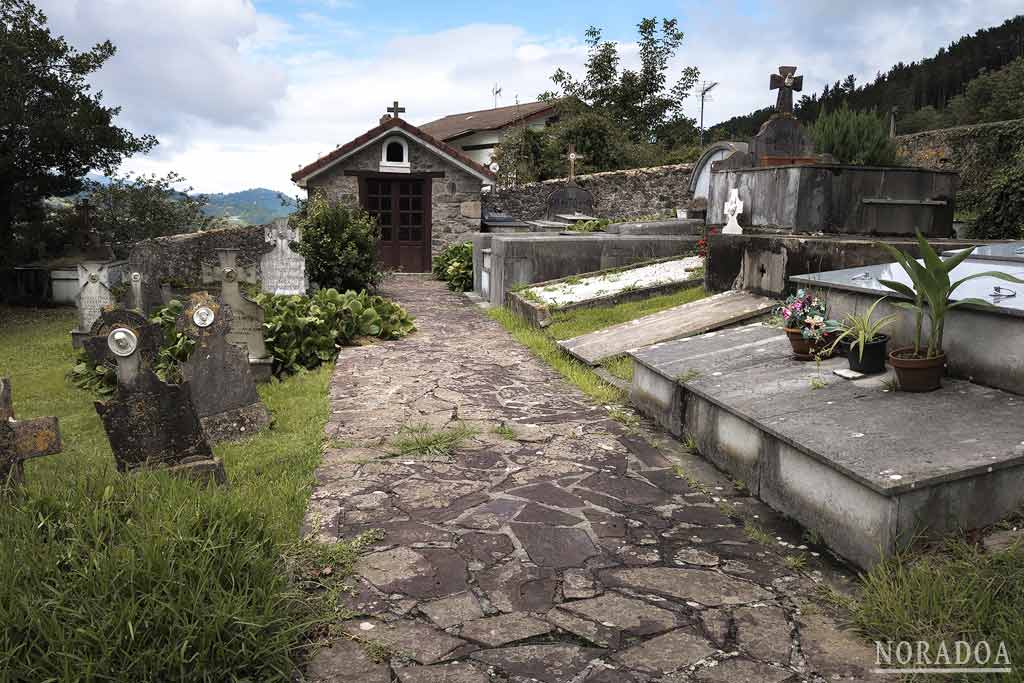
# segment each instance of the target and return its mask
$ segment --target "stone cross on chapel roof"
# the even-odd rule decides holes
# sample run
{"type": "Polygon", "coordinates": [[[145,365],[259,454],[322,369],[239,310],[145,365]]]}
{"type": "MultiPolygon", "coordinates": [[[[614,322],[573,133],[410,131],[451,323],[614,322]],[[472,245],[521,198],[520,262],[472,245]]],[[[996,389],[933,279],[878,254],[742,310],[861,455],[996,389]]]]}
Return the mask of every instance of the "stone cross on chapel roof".
{"type": "Polygon", "coordinates": [[[793,113],[793,91],[802,92],[802,86],[803,76],[794,76],[798,67],[792,66],[780,66],[778,69],[779,74],[772,74],[770,78],[770,90],[778,89],[779,93],[777,97],[776,110],[777,113],[793,113]]]}
{"type": "Polygon", "coordinates": [[[394,118],[399,118],[399,114],[407,112],[405,108],[399,106],[399,100],[394,100],[392,107],[387,108],[387,111],[392,114],[394,118]]]}

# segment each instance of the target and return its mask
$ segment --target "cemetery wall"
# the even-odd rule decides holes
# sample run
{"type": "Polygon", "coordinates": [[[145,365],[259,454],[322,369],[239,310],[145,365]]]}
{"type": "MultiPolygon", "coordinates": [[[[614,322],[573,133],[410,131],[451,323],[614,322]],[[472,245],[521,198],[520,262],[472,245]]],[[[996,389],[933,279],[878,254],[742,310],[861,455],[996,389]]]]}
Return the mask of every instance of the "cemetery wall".
{"type": "Polygon", "coordinates": [[[896,142],[899,155],[911,165],[940,170],[957,170],[961,176],[960,204],[969,205],[974,202],[977,193],[982,192],[993,171],[1010,161],[1024,138],[1024,118],[1009,121],[933,130],[912,134],[897,136],[896,142]]]}
{"type": "MultiPolygon", "coordinates": [[[[625,218],[643,216],[686,207],[692,195],[689,189],[689,180],[693,164],[675,164],[655,167],[604,172],[577,176],[577,185],[593,193],[595,214],[603,218],[625,218]]],[[[484,211],[500,210],[523,220],[534,220],[544,218],[547,198],[551,193],[567,185],[567,180],[563,178],[533,183],[484,195],[483,204],[484,211]]]]}
{"type": "MultiPolygon", "coordinates": [[[[462,236],[479,230],[481,186],[480,180],[415,143],[408,141],[410,173],[444,173],[444,177],[431,177],[432,215],[432,251],[434,255],[450,244],[461,240],[462,236]]],[[[345,172],[379,171],[382,142],[368,147],[321,174],[308,180],[308,192],[322,191],[332,200],[356,206],[360,204],[358,176],[345,172]]]]}

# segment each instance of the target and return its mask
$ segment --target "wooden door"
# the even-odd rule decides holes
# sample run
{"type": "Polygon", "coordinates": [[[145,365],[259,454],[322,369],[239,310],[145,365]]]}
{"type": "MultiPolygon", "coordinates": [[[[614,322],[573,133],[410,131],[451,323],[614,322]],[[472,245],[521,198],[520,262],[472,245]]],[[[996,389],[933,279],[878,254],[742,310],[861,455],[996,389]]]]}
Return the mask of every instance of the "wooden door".
{"type": "Polygon", "coordinates": [[[429,272],[430,265],[430,178],[381,176],[364,179],[363,204],[368,213],[377,219],[381,232],[379,247],[379,257],[384,267],[405,272],[429,272]]]}

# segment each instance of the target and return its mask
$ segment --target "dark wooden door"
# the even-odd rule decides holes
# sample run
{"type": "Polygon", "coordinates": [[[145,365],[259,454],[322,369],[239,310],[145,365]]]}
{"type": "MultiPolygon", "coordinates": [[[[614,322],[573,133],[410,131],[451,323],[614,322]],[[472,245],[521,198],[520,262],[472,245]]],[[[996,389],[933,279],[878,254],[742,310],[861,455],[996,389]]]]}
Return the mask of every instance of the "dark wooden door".
{"type": "Polygon", "coordinates": [[[430,270],[430,178],[393,177],[369,177],[364,180],[364,207],[370,215],[376,218],[380,227],[379,257],[383,266],[407,272],[426,272],[430,270]]]}

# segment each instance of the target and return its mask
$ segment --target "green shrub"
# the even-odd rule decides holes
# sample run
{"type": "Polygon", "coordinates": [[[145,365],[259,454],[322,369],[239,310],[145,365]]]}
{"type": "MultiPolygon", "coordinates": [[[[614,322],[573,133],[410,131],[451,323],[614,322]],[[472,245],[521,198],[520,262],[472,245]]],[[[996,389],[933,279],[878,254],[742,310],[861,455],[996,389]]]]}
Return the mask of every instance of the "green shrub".
{"type": "Polygon", "coordinates": [[[340,346],[353,344],[361,337],[374,337],[382,339],[398,339],[416,330],[413,320],[402,307],[380,296],[370,295],[365,291],[340,293],[334,289],[318,290],[312,297],[262,294],[256,298],[265,311],[264,336],[268,350],[274,358],[274,374],[291,374],[304,368],[311,369],[333,359],[340,346]]]}
{"type": "Polygon", "coordinates": [[[300,241],[292,247],[305,257],[309,279],[321,288],[334,288],[340,291],[366,289],[378,285],[382,276],[377,260],[377,249],[380,232],[375,220],[360,208],[330,202],[320,194],[314,194],[298,213],[291,215],[290,225],[301,231],[300,241]]]}
{"type": "Polygon", "coordinates": [[[1024,235],[1024,146],[1020,147],[1014,158],[1013,162],[994,172],[984,188],[977,196],[976,217],[970,227],[970,237],[977,239],[1021,239],[1024,235]]]}
{"type": "Polygon", "coordinates": [[[446,282],[449,290],[460,292],[471,290],[473,286],[473,256],[472,241],[449,245],[440,254],[433,259],[432,270],[435,277],[446,282]]]}
{"type": "Polygon", "coordinates": [[[832,154],[840,163],[870,165],[892,165],[896,163],[896,147],[889,135],[888,125],[883,118],[872,112],[858,112],[852,110],[844,103],[840,109],[820,115],[811,128],[810,132],[818,152],[832,154]]]}

